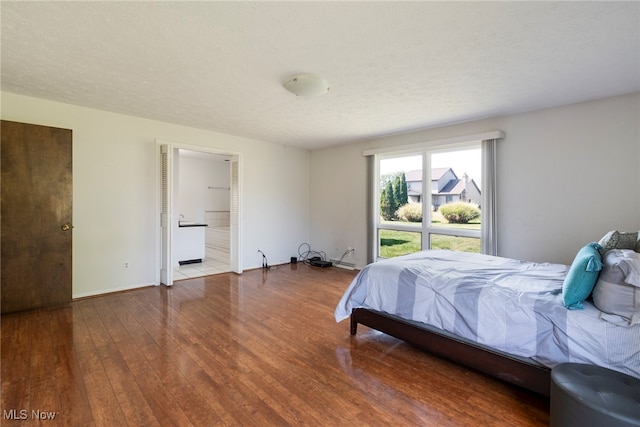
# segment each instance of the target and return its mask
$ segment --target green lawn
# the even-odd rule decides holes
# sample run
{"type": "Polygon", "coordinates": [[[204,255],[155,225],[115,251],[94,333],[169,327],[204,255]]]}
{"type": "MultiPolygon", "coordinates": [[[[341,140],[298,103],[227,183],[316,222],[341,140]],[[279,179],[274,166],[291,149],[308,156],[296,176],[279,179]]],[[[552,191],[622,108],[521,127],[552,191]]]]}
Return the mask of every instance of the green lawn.
{"type": "MultiPolygon", "coordinates": [[[[389,258],[416,252],[421,250],[421,234],[416,232],[410,232],[390,230],[380,230],[380,257],[389,258]]],[[[444,235],[432,235],[431,240],[431,249],[447,249],[466,252],[480,253],[480,239],[475,238],[459,237],[444,235]]],[[[478,229],[481,224],[477,224],[478,229]]],[[[470,228],[467,224],[465,228],[470,228]]],[[[451,224],[447,226],[455,226],[451,224]]]]}

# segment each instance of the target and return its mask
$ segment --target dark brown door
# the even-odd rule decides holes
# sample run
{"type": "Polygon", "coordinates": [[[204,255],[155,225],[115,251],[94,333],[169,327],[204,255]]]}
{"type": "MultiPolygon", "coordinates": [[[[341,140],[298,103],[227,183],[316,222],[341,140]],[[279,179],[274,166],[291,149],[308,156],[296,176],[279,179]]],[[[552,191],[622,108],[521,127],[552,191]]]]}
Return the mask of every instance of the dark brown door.
{"type": "Polygon", "coordinates": [[[1,284],[1,312],[6,313],[29,309],[56,306],[71,302],[72,194],[72,130],[5,121],[1,121],[1,219],[1,284]]]}

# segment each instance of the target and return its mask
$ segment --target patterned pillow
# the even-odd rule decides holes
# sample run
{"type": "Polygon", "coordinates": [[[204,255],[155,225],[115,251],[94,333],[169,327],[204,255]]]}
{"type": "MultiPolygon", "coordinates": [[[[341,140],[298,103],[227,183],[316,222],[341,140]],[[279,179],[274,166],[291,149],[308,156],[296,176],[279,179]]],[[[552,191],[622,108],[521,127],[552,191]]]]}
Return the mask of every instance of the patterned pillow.
{"type": "Polygon", "coordinates": [[[619,237],[620,235],[618,246],[616,249],[629,249],[634,250],[637,244],[638,238],[638,232],[619,232],[619,237]]]}
{"type": "Polygon", "coordinates": [[[636,251],[639,244],[638,239],[638,232],[620,232],[616,230],[609,232],[600,239],[599,243],[602,248],[600,251],[601,257],[608,251],[614,249],[631,249],[636,251]]]}

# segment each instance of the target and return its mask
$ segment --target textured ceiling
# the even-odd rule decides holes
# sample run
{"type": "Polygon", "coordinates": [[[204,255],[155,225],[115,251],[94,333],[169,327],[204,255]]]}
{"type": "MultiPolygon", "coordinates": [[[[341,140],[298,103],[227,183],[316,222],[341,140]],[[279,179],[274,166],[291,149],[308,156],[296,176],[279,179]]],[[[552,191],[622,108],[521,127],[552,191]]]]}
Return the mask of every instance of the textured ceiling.
{"type": "Polygon", "coordinates": [[[311,149],[409,130],[531,110],[633,92],[640,90],[640,2],[157,2],[1,2],[2,91],[16,93],[311,149]],[[315,98],[295,97],[280,84],[293,73],[315,72],[326,77],[332,86],[328,94],[315,98]]]}

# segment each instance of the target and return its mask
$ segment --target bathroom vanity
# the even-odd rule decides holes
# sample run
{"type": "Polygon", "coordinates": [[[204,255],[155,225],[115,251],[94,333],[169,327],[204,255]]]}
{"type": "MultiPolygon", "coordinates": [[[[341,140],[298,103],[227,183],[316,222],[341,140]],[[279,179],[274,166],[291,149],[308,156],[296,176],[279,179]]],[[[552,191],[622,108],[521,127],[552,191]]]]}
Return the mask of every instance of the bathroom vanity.
{"type": "Polygon", "coordinates": [[[174,246],[175,250],[175,255],[180,265],[196,263],[202,262],[205,257],[205,229],[208,224],[190,221],[179,221],[177,233],[174,246]]]}

